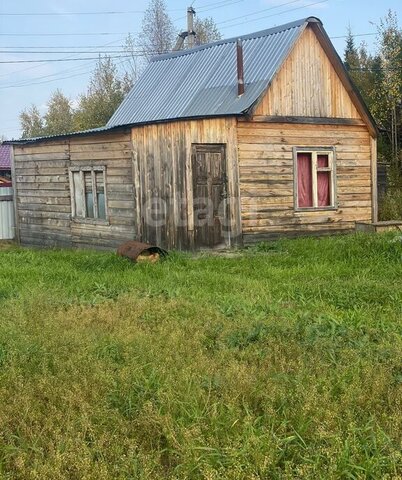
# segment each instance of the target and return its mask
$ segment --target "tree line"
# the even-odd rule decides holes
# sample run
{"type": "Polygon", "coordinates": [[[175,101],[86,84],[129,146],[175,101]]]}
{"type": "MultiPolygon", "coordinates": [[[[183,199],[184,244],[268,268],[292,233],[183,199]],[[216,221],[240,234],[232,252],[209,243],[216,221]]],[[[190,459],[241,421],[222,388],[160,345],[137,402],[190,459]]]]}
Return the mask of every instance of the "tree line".
{"type": "Polygon", "coordinates": [[[375,120],[379,129],[379,158],[391,165],[402,174],[402,160],[401,156],[402,136],[402,30],[399,26],[396,13],[389,11],[377,26],[377,41],[374,53],[370,53],[364,41],[358,47],[352,32],[349,27],[344,54],[344,64],[350,76],[360,92],[375,120]]]}
{"type": "MultiPolygon", "coordinates": [[[[165,0],[150,0],[142,21],[142,27],[138,36],[128,35],[124,44],[124,49],[128,56],[123,68],[119,68],[110,56],[100,56],[90,78],[88,88],[74,101],[66,96],[62,91],[58,89],[52,93],[47,103],[46,112],[42,114],[37,106],[33,104],[21,112],[19,118],[23,138],[62,134],[104,126],[122,101],[152,57],[152,56],[168,52],[174,48],[178,34],[171,19],[168,14],[165,0]]],[[[201,18],[197,17],[194,23],[194,30],[197,34],[196,41],[199,45],[221,39],[221,35],[212,17],[201,18]]],[[[184,44],[183,49],[188,45],[184,44]]]]}
{"type": "Polygon", "coordinates": [[[130,89],[132,85],[132,80],[126,72],[121,78],[116,66],[110,57],[106,56],[100,58],[92,74],[87,91],[79,96],[77,106],[73,107],[73,102],[59,89],[52,93],[47,103],[46,112],[42,115],[36,105],[32,105],[20,113],[20,121],[23,139],[47,135],[53,135],[69,133],[75,131],[80,131],[105,125],[109,119],[130,89]]]}

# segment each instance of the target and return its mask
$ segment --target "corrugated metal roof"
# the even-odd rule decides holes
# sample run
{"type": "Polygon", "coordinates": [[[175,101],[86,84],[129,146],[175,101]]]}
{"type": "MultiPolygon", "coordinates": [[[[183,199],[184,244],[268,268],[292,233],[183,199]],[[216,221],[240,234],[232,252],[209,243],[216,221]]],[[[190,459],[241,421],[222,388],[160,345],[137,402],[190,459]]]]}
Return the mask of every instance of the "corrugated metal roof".
{"type": "Polygon", "coordinates": [[[73,133],[7,141],[3,144],[27,144],[110,131],[124,127],[182,119],[190,119],[236,115],[241,115],[251,108],[268,87],[305,27],[309,23],[317,23],[322,27],[321,21],[315,17],[309,17],[288,24],[246,35],[199,46],[193,49],[174,52],[154,57],[142,75],[109,121],[106,126],[73,133]],[[236,43],[239,37],[243,44],[245,93],[240,98],[237,93],[236,43]]]}
{"type": "Polygon", "coordinates": [[[270,83],[302,31],[309,21],[320,21],[312,17],[241,37],[224,40],[187,50],[154,57],[145,71],[107,124],[108,127],[130,124],[145,123],[176,119],[241,114],[249,109],[264,92],[270,83]],[[239,97],[237,90],[236,43],[238,38],[243,40],[245,94],[239,97]]]}
{"type": "Polygon", "coordinates": [[[99,127],[80,131],[63,134],[49,135],[45,135],[37,137],[28,138],[24,138],[16,140],[9,140],[5,141],[3,145],[24,144],[36,143],[37,142],[49,140],[63,139],[68,138],[72,136],[83,136],[88,135],[95,134],[99,132],[108,132],[121,127],[117,127],[103,126],[104,127],[99,127]]]}

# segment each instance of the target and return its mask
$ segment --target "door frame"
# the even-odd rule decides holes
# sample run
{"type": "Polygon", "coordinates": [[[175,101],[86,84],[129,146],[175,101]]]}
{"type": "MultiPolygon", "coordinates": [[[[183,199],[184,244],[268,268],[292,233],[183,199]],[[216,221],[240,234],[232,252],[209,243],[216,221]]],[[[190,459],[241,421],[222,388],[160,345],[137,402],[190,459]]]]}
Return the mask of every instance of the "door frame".
{"type": "Polygon", "coordinates": [[[189,237],[189,241],[191,249],[197,249],[196,242],[196,230],[194,222],[194,190],[196,178],[193,166],[194,164],[194,157],[197,152],[197,148],[202,150],[204,147],[207,152],[209,147],[218,149],[223,153],[222,165],[223,173],[225,180],[226,188],[226,192],[223,218],[222,233],[223,243],[215,247],[201,247],[201,249],[209,249],[220,248],[220,246],[224,246],[224,248],[230,247],[231,243],[231,231],[232,229],[230,213],[230,190],[228,170],[227,143],[213,142],[208,143],[202,142],[192,142],[190,151],[191,185],[191,202],[188,203],[189,211],[191,211],[192,224],[188,225],[189,237]]]}

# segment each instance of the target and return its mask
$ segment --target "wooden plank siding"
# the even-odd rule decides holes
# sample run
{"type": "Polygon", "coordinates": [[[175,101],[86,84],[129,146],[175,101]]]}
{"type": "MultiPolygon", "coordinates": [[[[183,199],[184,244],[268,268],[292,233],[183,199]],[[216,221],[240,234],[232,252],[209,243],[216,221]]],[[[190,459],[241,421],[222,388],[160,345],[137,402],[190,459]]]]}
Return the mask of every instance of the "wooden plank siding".
{"type": "Polygon", "coordinates": [[[230,231],[226,244],[231,245],[241,242],[241,230],[237,152],[236,120],[232,118],[222,119],[207,119],[188,121],[180,121],[132,128],[133,156],[135,175],[134,183],[139,194],[141,209],[140,219],[141,225],[141,236],[144,241],[161,245],[166,248],[188,249],[194,247],[193,187],[191,153],[193,144],[226,144],[226,152],[230,213],[230,231]]]}
{"type": "Polygon", "coordinates": [[[362,119],[348,92],[341,81],[312,28],[308,26],[301,35],[291,52],[271,84],[268,90],[254,111],[254,115],[277,116],[293,116],[356,119],[362,119]]]}
{"type": "Polygon", "coordinates": [[[322,45],[313,27],[307,26],[296,43],[266,92],[254,109],[252,117],[238,119],[238,139],[240,184],[242,211],[242,222],[244,242],[276,238],[283,235],[292,236],[307,234],[328,234],[355,229],[355,221],[370,221],[376,216],[374,183],[376,142],[370,137],[370,126],[365,123],[355,103],[322,45]],[[295,211],[294,147],[335,147],[336,208],[302,211],[295,211]]]}
{"type": "Polygon", "coordinates": [[[14,145],[14,161],[16,180],[17,217],[22,244],[36,245],[111,248],[128,239],[137,239],[169,249],[194,249],[195,224],[192,154],[194,145],[209,144],[224,146],[227,180],[223,179],[228,205],[229,223],[226,227],[225,244],[230,246],[287,235],[315,234],[319,235],[352,230],[356,221],[369,222],[376,219],[376,131],[368,113],[362,106],[343,70],[315,26],[311,24],[304,30],[263,96],[243,118],[234,117],[184,120],[135,126],[116,132],[100,132],[96,134],[44,141],[33,145],[14,145]],[[334,148],[336,180],[336,205],[327,209],[295,211],[294,147],[334,148]],[[71,219],[71,197],[69,181],[69,167],[97,167],[106,167],[107,222],[71,219]]]}
{"type": "Polygon", "coordinates": [[[110,249],[115,248],[124,241],[134,238],[134,204],[133,197],[134,191],[132,170],[130,129],[123,132],[93,135],[89,136],[75,136],[70,139],[70,167],[86,167],[105,166],[106,195],[108,218],[108,222],[75,221],[71,221],[71,234],[73,246],[81,248],[101,248],[110,249]]]}
{"type": "Polygon", "coordinates": [[[20,240],[22,245],[43,246],[53,247],[58,246],[72,247],[70,224],[71,203],[68,179],[69,153],[69,143],[67,139],[60,141],[49,141],[34,145],[21,146],[15,144],[14,152],[16,203],[20,240]]]}
{"type": "Polygon", "coordinates": [[[372,221],[372,196],[370,136],[365,126],[335,125],[321,125],[256,123],[251,121],[238,121],[238,132],[239,164],[243,235],[245,242],[275,238],[282,235],[295,236],[302,234],[323,234],[354,229],[354,221],[372,221]],[[337,205],[336,209],[296,212],[294,202],[294,166],[293,149],[295,147],[335,147],[337,205]]]}
{"type": "Polygon", "coordinates": [[[134,238],[134,215],[133,186],[130,131],[123,132],[71,137],[65,140],[47,140],[34,145],[14,145],[14,154],[17,214],[21,244],[26,245],[65,247],[114,248],[122,242],[134,238]],[[71,218],[71,199],[69,179],[69,167],[81,167],[106,166],[106,192],[108,216],[108,223],[98,224],[93,221],[84,219],[76,220],[71,218]]]}

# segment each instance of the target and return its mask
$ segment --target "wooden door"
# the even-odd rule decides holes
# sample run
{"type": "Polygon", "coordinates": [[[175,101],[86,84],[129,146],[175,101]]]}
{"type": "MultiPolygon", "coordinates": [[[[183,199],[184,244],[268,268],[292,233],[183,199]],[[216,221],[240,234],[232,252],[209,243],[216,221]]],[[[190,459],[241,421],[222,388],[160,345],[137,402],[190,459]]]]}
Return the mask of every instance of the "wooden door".
{"type": "Polygon", "coordinates": [[[225,244],[225,233],[228,227],[228,212],[227,189],[225,146],[220,144],[194,144],[192,148],[193,195],[194,223],[194,248],[224,246],[225,244]]]}

